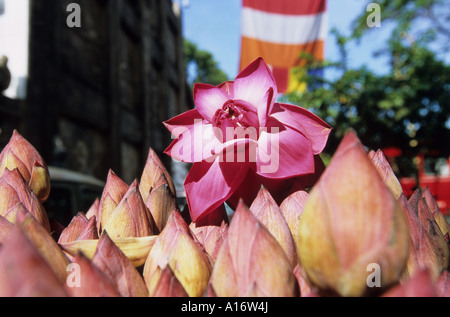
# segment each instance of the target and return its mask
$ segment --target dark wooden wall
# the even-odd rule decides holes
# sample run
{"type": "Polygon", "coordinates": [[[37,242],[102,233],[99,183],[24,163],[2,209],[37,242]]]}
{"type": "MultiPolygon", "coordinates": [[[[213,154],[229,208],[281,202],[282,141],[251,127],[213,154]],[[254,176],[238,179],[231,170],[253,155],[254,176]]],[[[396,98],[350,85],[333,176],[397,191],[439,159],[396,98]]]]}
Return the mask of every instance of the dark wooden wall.
{"type": "Polygon", "coordinates": [[[2,136],[8,135],[11,128],[17,128],[39,151],[49,165],[57,165],[105,179],[110,167],[128,183],[140,175],[151,146],[170,167],[170,161],[162,152],[172,141],[162,122],[192,107],[192,99],[187,88],[183,58],[181,20],[172,8],[172,0],[31,0],[30,5],[30,55],[27,99],[12,110],[0,100],[0,116],[5,122],[2,136]],[[69,14],[66,10],[68,3],[78,3],[81,8],[81,28],[69,28],[65,22],[69,14]]]}

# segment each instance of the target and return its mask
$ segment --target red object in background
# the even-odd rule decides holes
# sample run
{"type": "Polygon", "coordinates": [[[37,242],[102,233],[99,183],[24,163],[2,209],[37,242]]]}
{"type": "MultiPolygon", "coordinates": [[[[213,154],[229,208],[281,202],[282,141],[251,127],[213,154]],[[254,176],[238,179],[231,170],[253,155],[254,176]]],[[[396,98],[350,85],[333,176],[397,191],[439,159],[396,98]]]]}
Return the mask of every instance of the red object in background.
{"type": "MultiPolygon", "coordinates": [[[[450,159],[446,158],[446,165],[447,173],[443,175],[432,174],[426,173],[425,163],[425,159],[423,155],[419,155],[417,158],[418,175],[419,185],[422,188],[430,187],[429,188],[438,204],[440,210],[445,216],[450,217],[450,159]]],[[[404,177],[399,179],[401,185],[404,193],[409,198],[417,187],[418,187],[416,179],[412,177],[404,177]]]]}

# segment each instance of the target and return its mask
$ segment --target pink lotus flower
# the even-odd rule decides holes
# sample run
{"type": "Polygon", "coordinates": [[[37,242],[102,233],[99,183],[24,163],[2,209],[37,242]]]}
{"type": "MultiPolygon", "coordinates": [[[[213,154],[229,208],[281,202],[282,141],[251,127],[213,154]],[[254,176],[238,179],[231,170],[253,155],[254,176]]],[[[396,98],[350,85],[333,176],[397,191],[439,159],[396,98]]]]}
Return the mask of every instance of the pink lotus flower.
{"type": "MultiPolygon", "coordinates": [[[[300,187],[304,187],[317,179],[322,167],[319,155],[326,144],[331,127],[309,111],[294,105],[276,103],[277,88],[273,75],[262,58],[258,58],[237,75],[234,81],[226,82],[216,86],[204,84],[195,84],[193,92],[196,109],[190,110],[171,119],[164,123],[175,139],[164,153],[180,161],[194,163],[185,181],[184,185],[191,217],[194,222],[216,210],[227,200],[234,206],[241,197],[249,206],[263,183],[268,189],[281,187],[288,178],[291,185],[293,178],[298,177],[300,187]]],[[[276,198],[278,194],[271,192],[276,198]]]]}

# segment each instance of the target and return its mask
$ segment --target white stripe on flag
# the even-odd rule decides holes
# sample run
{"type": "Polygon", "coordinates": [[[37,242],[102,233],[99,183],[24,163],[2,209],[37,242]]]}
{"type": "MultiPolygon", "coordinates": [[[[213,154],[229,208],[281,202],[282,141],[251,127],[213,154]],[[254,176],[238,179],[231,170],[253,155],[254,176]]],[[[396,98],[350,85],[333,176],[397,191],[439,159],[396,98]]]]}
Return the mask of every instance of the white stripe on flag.
{"type": "Polygon", "coordinates": [[[248,37],[263,41],[284,44],[302,44],[318,40],[325,40],[327,31],[327,25],[326,12],[319,13],[314,15],[288,15],[269,13],[246,7],[242,9],[241,23],[242,21],[242,35],[248,37]]]}

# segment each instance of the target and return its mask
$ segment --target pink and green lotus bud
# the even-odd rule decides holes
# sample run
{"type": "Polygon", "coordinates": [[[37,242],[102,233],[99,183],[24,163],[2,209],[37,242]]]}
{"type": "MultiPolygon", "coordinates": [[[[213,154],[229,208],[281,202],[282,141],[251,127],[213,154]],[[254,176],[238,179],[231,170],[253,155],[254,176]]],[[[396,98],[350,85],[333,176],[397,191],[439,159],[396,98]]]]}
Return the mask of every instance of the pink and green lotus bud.
{"type": "Polygon", "coordinates": [[[131,185],[118,205],[112,212],[103,226],[103,233],[105,230],[114,241],[115,238],[136,237],[141,237],[154,235],[159,233],[153,218],[150,212],[144,203],[138,188],[138,183],[136,179],[131,185]]]}
{"type": "Polygon", "coordinates": [[[450,226],[445,217],[442,213],[439,207],[437,202],[434,197],[429,187],[426,187],[422,192],[422,196],[425,200],[435,220],[444,236],[444,237],[450,233],[450,226]]]}
{"type": "Polygon", "coordinates": [[[194,235],[196,239],[204,248],[206,252],[210,255],[211,259],[215,262],[218,252],[224,241],[227,233],[228,225],[224,222],[219,226],[212,225],[204,226],[198,226],[192,222],[189,226],[190,230],[194,235]]]}
{"type": "Polygon", "coordinates": [[[324,292],[330,291],[343,296],[362,296],[371,291],[367,280],[374,267],[378,268],[378,281],[382,287],[388,287],[398,281],[407,263],[410,239],[407,220],[401,207],[369,158],[362,144],[354,132],[350,131],[344,137],[326,169],[311,191],[304,208],[298,232],[298,248],[299,260],[310,281],[324,292]]]}
{"type": "Polygon", "coordinates": [[[384,292],[383,297],[436,297],[437,295],[436,289],[428,271],[426,270],[422,270],[414,275],[414,276],[404,283],[400,283],[394,286],[385,293],[384,292]]]}
{"type": "Polygon", "coordinates": [[[36,149],[24,138],[15,130],[9,141],[0,154],[0,177],[6,169],[11,170],[17,168],[24,179],[26,183],[40,201],[43,202],[48,198],[50,191],[50,175],[46,164],[36,149]]]}
{"type": "Polygon", "coordinates": [[[63,297],[67,295],[63,285],[60,281],[55,273],[34,245],[29,240],[19,225],[15,225],[10,231],[8,237],[4,240],[0,249],[0,297],[63,297]]]}
{"type": "Polygon", "coordinates": [[[85,240],[98,239],[98,231],[96,225],[96,217],[94,216],[88,219],[84,213],[81,212],[74,216],[69,224],[62,232],[58,240],[58,243],[66,243],[78,240],[85,240]]]}
{"type": "Polygon", "coordinates": [[[122,297],[147,297],[148,293],[147,288],[142,277],[132,263],[127,257],[108,236],[105,232],[100,238],[96,251],[92,260],[92,263],[108,276],[122,297]]]}
{"type": "Polygon", "coordinates": [[[152,294],[149,296],[154,297],[187,297],[189,296],[183,286],[178,280],[170,267],[171,266],[167,266],[163,269],[157,268],[157,270],[162,270],[159,274],[160,277],[154,289],[152,294]]]}
{"type": "Polygon", "coordinates": [[[70,271],[65,284],[66,292],[72,297],[119,297],[120,295],[110,278],[90,260],[80,252],[74,258],[74,259],[67,269],[70,271]]]}
{"type": "Polygon", "coordinates": [[[85,214],[88,219],[92,218],[94,215],[98,220],[99,218],[99,210],[100,202],[99,198],[96,198],[85,214]]]}
{"type": "Polygon", "coordinates": [[[106,183],[101,196],[98,208],[98,225],[99,235],[102,231],[111,214],[114,210],[119,204],[127,191],[128,191],[129,187],[126,183],[111,170],[109,170],[106,183]]]}
{"type": "Polygon", "coordinates": [[[47,230],[43,228],[29,212],[24,210],[17,215],[16,222],[21,228],[29,240],[42,256],[44,259],[55,273],[61,283],[65,282],[67,275],[67,265],[69,264],[69,260],[47,230]]]}
{"type": "Polygon", "coordinates": [[[283,249],[274,237],[268,230],[249,210],[241,200],[237,207],[228,230],[227,235],[220,249],[215,263],[210,282],[213,293],[220,297],[237,297],[255,295],[273,297],[289,297],[298,296],[298,288],[291,264],[283,249]]]}
{"type": "Polygon", "coordinates": [[[13,223],[17,210],[13,210],[14,208],[18,208],[17,204],[21,203],[26,210],[30,212],[41,225],[50,233],[50,223],[46,211],[36,196],[26,184],[18,169],[17,168],[11,171],[7,169],[5,170],[0,178],[0,215],[5,217],[13,223]]]}
{"type": "Polygon", "coordinates": [[[440,275],[438,279],[435,283],[436,293],[437,291],[437,296],[442,297],[450,297],[450,273],[447,269],[440,274],[440,275]]]}
{"type": "Polygon", "coordinates": [[[296,245],[298,245],[298,231],[304,206],[309,196],[308,191],[300,190],[293,193],[287,197],[283,200],[280,206],[280,210],[286,220],[287,223],[291,232],[296,245]]]}
{"type": "Polygon", "coordinates": [[[298,261],[295,243],[288,225],[278,205],[265,187],[261,187],[255,199],[250,207],[250,211],[255,215],[259,222],[266,226],[269,232],[274,236],[285,252],[293,269],[298,261]]]}
{"type": "Polygon", "coordinates": [[[210,276],[212,268],[211,260],[199,243],[195,240],[187,224],[182,217],[179,212],[172,212],[165,227],[156,240],[146,260],[143,273],[144,278],[150,294],[153,294],[154,290],[160,279],[161,273],[168,265],[177,279],[181,284],[190,297],[198,297],[203,295],[206,289],[210,276]]]}
{"type": "Polygon", "coordinates": [[[1,216],[0,217],[0,246],[6,237],[7,238],[10,231],[14,226],[14,224],[7,220],[5,217],[1,216]]]}
{"type": "Polygon", "coordinates": [[[156,185],[156,187],[153,187],[151,191],[147,197],[146,204],[152,215],[157,227],[159,231],[163,230],[167,222],[169,216],[171,212],[178,209],[176,198],[172,193],[170,187],[165,178],[164,174],[162,174],[161,183],[156,185]]]}
{"type": "Polygon", "coordinates": [[[372,161],[386,184],[392,192],[395,198],[399,198],[399,197],[403,192],[401,185],[392,168],[390,164],[381,150],[375,151],[369,151],[369,157],[372,161]]]}
{"type": "Polygon", "coordinates": [[[171,177],[167,170],[163,164],[160,159],[152,148],[150,148],[146,163],[142,174],[140,180],[139,188],[144,201],[146,201],[148,196],[150,192],[160,180],[161,176],[163,175],[173,196],[176,196],[175,188],[171,177]]]}

